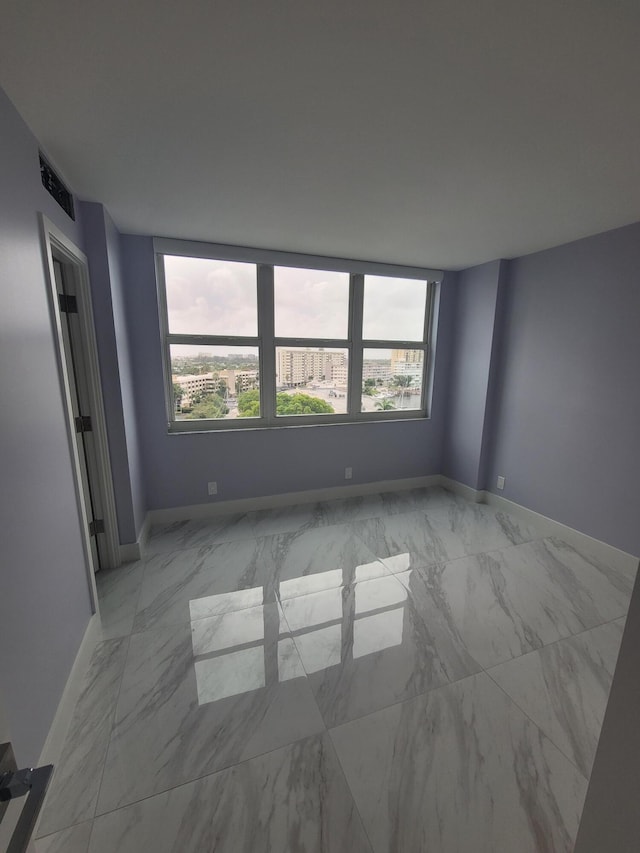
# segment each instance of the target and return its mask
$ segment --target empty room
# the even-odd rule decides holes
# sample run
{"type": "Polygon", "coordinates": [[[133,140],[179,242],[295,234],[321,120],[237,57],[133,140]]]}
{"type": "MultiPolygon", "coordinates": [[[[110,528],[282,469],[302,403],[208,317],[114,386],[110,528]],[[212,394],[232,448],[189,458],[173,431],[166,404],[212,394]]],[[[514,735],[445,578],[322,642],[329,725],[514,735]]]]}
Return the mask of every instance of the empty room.
{"type": "Polygon", "coordinates": [[[640,554],[640,158],[640,7],[633,3],[419,2],[88,2],[2,3],[0,34],[0,385],[3,397],[0,535],[0,849],[13,853],[443,853],[631,852],[638,850],[640,778],[640,592],[633,593],[640,554]]]}

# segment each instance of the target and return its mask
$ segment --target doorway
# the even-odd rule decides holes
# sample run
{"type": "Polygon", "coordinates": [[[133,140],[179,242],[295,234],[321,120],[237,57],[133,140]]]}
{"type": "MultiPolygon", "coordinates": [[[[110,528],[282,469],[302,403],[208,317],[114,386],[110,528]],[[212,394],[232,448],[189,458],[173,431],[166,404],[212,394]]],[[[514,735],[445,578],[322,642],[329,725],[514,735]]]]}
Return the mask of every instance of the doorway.
{"type": "Polygon", "coordinates": [[[119,542],[114,496],[98,361],[87,261],[83,253],[42,215],[41,220],[51,301],[51,309],[58,354],[58,366],[63,395],[80,518],[90,587],[95,609],[95,572],[120,565],[119,542]]]}

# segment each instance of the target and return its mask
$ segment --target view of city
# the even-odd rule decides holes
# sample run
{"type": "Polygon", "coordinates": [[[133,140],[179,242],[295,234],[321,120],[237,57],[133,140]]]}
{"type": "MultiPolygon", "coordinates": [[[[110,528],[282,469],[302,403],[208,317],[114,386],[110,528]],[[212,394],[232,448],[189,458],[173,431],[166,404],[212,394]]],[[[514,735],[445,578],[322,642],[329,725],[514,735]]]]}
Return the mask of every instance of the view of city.
{"type": "MultiPolygon", "coordinates": [[[[174,402],[177,419],[228,419],[260,416],[258,351],[221,354],[219,347],[198,348],[181,346],[178,350],[194,350],[189,353],[172,352],[171,359],[174,402]]],[[[317,347],[277,347],[276,354],[277,415],[346,413],[348,396],[348,350],[317,347]]],[[[361,408],[362,412],[420,409],[423,371],[423,350],[404,350],[365,349],[363,353],[363,378],[361,408]]]]}
{"type": "MultiPolygon", "coordinates": [[[[258,341],[257,267],[253,263],[164,255],[168,332],[175,338],[170,344],[173,404],[176,419],[185,420],[251,418],[260,416],[260,371],[258,341]],[[215,338],[255,339],[255,345],[235,345],[215,338]],[[208,344],[190,342],[195,335],[212,339],[208,344]]],[[[349,349],[345,346],[320,346],[320,341],[347,341],[349,336],[350,275],[345,272],[273,266],[274,334],[282,343],[275,351],[276,415],[347,414],[349,394],[349,349]],[[293,346],[299,340],[318,341],[314,346],[293,346]]],[[[420,410],[424,367],[424,349],[384,349],[384,341],[424,342],[428,286],[425,280],[369,275],[364,276],[362,334],[364,341],[360,412],[420,410]]]]}

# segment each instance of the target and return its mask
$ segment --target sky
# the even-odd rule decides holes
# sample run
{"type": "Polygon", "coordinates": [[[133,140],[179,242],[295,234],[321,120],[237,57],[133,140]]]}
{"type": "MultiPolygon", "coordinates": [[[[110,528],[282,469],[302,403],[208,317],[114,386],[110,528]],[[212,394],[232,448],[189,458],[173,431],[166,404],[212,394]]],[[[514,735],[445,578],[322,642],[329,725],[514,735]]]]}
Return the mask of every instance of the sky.
{"type": "MultiPolygon", "coordinates": [[[[173,256],[165,256],[165,273],[170,333],[178,334],[257,336],[257,291],[256,268],[253,264],[173,256]]],[[[348,333],[349,275],[342,273],[282,267],[275,267],[274,272],[276,336],[347,339],[348,333]]],[[[426,295],[426,281],[375,276],[365,276],[364,325],[365,339],[420,340],[423,332],[426,295]]]]}

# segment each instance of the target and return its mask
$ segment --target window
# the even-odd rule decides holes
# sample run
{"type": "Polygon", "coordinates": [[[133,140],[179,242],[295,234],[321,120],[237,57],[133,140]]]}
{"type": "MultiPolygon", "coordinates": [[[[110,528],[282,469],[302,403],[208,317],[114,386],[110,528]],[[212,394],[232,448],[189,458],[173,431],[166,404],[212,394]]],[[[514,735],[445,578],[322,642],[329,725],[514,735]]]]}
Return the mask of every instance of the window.
{"type": "Polygon", "coordinates": [[[156,248],[159,300],[164,351],[168,424],[171,431],[247,428],[426,417],[433,284],[442,278],[434,271],[347,262],[255,250],[233,250],[157,239],[156,248]]]}

